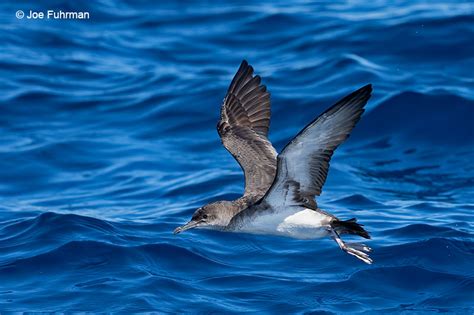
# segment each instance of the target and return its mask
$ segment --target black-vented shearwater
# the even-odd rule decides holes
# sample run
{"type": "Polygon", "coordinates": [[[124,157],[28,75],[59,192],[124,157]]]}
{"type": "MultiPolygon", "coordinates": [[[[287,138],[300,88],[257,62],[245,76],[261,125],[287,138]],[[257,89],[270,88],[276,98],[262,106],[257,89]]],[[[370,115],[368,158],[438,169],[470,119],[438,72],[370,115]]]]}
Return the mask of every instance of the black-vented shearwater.
{"type": "Polygon", "coordinates": [[[245,176],[245,191],[242,197],[233,201],[217,201],[198,208],[188,223],[175,229],[175,234],[193,228],[211,228],[226,231],[265,234],[275,234],[300,239],[313,239],[326,236],[332,237],[342,250],[369,264],[373,261],[368,255],[371,250],[367,245],[356,243],[346,243],[341,239],[340,234],[353,234],[369,239],[369,233],[354,219],[342,220],[318,207],[315,197],[320,195],[328,173],[329,163],[335,149],[346,140],[364,111],[364,107],[371,95],[372,88],[370,84],[363,87],[343,98],[311,122],[290,141],[278,156],[268,138],[270,119],[270,96],[258,75],[253,76],[253,68],[244,60],[241,64],[229,87],[221,109],[221,116],[217,129],[224,146],[240,164],[245,176]]]}

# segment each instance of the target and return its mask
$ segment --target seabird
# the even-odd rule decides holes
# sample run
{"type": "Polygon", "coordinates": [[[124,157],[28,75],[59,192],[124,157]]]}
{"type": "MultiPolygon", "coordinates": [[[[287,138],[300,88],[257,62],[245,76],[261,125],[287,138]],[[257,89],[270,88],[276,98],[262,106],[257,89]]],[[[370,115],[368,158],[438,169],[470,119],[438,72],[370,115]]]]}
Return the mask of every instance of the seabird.
{"type": "Polygon", "coordinates": [[[174,234],[193,228],[210,228],[230,232],[279,235],[300,239],[313,239],[328,236],[332,237],[342,250],[368,264],[373,263],[368,254],[372,249],[366,245],[358,243],[346,243],[341,238],[341,234],[351,234],[370,239],[369,234],[356,219],[342,220],[319,208],[315,198],[320,195],[328,173],[329,163],[335,149],[346,140],[364,111],[364,107],[371,96],[372,88],[369,84],[346,96],[324,112],[310,123],[293,138],[278,156],[268,137],[270,118],[270,95],[258,74],[253,76],[253,68],[244,60],[241,64],[229,87],[221,108],[220,120],[217,125],[217,130],[224,146],[242,167],[245,177],[245,190],[243,196],[233,201],[219,201],[208,204],[196,210],[189,222],[175,229],[174,234]]]}

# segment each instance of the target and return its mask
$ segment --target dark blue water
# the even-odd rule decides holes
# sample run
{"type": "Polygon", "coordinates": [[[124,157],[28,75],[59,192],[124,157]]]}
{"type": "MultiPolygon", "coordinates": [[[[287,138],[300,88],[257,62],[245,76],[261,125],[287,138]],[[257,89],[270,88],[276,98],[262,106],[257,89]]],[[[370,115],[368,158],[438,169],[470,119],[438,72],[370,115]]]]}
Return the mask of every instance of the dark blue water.
{"type": "Polygon", "coordinates": [[[125,313],[158,310],[164,312],[368,313],[431,312],[473,313],[474,309],[474,44],[474,5],[459,1],[400,1],[312,2],[307,1],[215,4],[183,1],[163,5],[155,1],[49,1],[1,1],[0,15],[0,311],[119,311],[125,313]],[[238,165],[221,145],[215,127],[221,102],[234,72],[244,57],[256,68],[271,92],[273,113],[270,138],[279,151],[303,126],[342,96],[370,82],[375,90],[366,112],[350,139],[335,154],[319,206],[345,219],[356,216],[372,234],[374,265],[366,265],[338,249],[332,240],[301,241],[270,236],[228,234],[211,231],[190,231],[175,237],[171,230],[186,221],[197,207],[215,200],[236,198],[243,192],[243,177],[238,165]],[[16,10],[90,11],[91,19],[76,21],[15,19],[16,10]]]}

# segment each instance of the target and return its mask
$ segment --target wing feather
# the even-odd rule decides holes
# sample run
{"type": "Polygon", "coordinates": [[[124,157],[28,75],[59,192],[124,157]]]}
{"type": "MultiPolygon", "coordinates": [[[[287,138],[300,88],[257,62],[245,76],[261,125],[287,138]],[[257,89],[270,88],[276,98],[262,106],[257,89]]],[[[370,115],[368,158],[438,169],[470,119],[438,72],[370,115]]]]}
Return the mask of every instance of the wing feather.
{"type": "Polygon", "coordinates": [[[266,192],[272,183],[276,173],[276,152],[268,138],[268,133],[270,121],[270,95],[267,91],[265,86],[261,84],[261,78],[257,75],[253,77],[253,68],[244,60],[241,64],[229,87],[221,109],[221,118],[217,125],[217,129],[224,146],[238,162],[244,172],[245,178],[245,191],[244,196],[253,196],[262,197],[266,192]]]}
{"type": "Polygon", "coordinates": [[[371,95],[372,87],[367,85],[345,97],[327,110],[307,126],[292,140],[286,146],[278,157],[276,177],[271,187],[264,198],[267,203],[274,207],[279,207],[296,203],[315,206],[314,197],[320,195],[328,174],[330,160],[337,147],[346,140],[364,111],[364,107],[371,95]]]}

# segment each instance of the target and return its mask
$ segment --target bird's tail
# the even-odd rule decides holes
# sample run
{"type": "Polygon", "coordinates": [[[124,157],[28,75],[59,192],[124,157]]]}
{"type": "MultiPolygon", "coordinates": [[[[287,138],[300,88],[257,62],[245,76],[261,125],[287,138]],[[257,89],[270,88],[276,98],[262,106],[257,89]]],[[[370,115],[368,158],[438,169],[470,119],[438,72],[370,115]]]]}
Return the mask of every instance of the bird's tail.
{"type": "Polygon", "coordinates": [[[332,228],[339,234],[349,234],[358,235],[364,238],[369,239],[371,238],[368,232],[364,229],[362,224],[357,223],[357,219],[355,218],[351,218],[353,219],[345,220],[346,221],[336,220],[332,221],[331,224],[332,228]]]}

